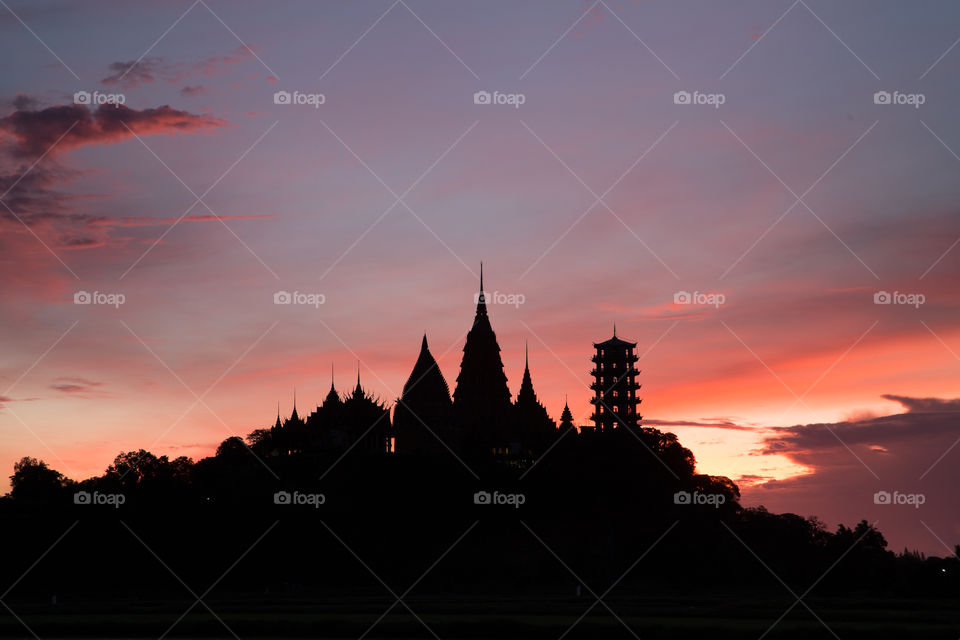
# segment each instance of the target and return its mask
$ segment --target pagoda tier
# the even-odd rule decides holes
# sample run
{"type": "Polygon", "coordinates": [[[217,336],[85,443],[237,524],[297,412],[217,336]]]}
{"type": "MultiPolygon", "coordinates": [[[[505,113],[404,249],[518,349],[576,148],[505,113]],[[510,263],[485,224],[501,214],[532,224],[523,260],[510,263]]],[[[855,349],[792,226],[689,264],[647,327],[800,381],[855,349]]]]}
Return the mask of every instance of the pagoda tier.
{"type": "Polygon", "coordinates": [[[640,359],[634,352],[636,343],[623,340],[617,337],[615,331],[612,338],[593,345],[597,352],[590,360],[596,365],[589,373],[595,379],[589,388],[594,392],[594,397],[590,401],[596,408],[591,418],[598,433],[623,426],[637,427],[641,418],[637,413],[637,406],[641,401],[635,396],[641,385],[635,381],[639,373],[634,364],[640,359]]]}

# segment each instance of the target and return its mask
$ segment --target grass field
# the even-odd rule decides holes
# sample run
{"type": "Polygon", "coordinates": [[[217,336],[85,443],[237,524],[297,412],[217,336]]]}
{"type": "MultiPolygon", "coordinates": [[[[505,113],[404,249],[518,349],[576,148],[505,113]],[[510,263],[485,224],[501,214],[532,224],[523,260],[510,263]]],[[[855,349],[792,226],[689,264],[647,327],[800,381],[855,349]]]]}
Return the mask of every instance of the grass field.
{"type": "Polygon", "coordinates": [[[0,618],[0,633],[3,637],[44,638],[90,637],[103,638],[168,637],[248,637],[375,638],[512,639],[551,638],[712,638],[952,638],[960,637],[960,609],[955,601],[844,599],[811,599],[805,602],[814,613],[799,603],[784,617],[794,598],[763,593],[746,596],[679,596],[626,599],[610,598],[590,609],[596,600],[588,595],[577,598],[411,596],[391,608],[394,598],[360,594],[349,597],[326,596],[209,598],[184,615],[194,598],[160,601],[120,599],[111,602],[59,599],[58,605],[8,601],[13,613],[0,618]]]}

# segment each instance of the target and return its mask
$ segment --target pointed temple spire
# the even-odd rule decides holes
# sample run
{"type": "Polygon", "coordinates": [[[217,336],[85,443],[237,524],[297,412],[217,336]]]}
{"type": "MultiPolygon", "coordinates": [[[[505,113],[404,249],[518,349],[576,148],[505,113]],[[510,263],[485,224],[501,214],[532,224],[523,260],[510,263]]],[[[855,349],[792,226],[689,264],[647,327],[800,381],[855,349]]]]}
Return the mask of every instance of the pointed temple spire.
{"type": "Polygon", "coordinates": [[[486,317],[487,313],[485,295],[483,280],[483,264],[481,261],[480,270],[480,285],[479,292],[477,296],[477,306],[476,313],[477,317],[482,315],[486,317]]]}
{"type": "Polygon", "coordinates": [[[297,411],[296,404],[296,389],[294,385],[293,396],[293,409],[290,420],[293,421],[297,421],[300,419],[297,411]]]}
{"type": "Polygon", "coordinates": [[[525,366],[520,389],[517,395],[517,403],[532,401],[533,404],[539,404],[532,384],[532,379],[529,368],[529,359],[528,346],[525,341],[525,366]]]}
{"type": "Polygon", "coordinates": [[[436,361],[429,350],[426,334],[424,334],[418,358],[411,373],[403,387],[402,398],[408,400],[411,396],[428,397],[435,402],[441,402],[444,397],[449,404],[449,389],[436,361]]]}
{"type": "Polygon", "coordinates": [[[414,367],[404,385],[401,397],[397,402],[394,411],[394,425],[397,435],[398,451],[408,453],[441,452],[444,443],[453,440],[449,431],[452,421],[452,406],[448,386],[436,361],[429,350],[426,334],[423,335],[419,354],[414,367]]]}
{"type": "Polygon", "coordinates": [[[361,385],[360,376],[360,361],[358,358],[357,363],[357,383],[355,388],[353,392],[353,397],[358,398],[364,397],[364,393],[361,385]]]}
{"type": "Polygon", "coordinates": [[[558,428],[563,431],[571,429],[575,429],[572,412],[570,411],[567,398],[565,396],[565,405],[560,417],[560,424],[558,428]]]}
{"type": "Polygon", "coordinates": [[[462,419],[470,436],[482,441],[498,431],[503,432],[501,436],[505,438],[510,428],[511,398],[496,336],[489,319],[483,288],[483,275],[481,266],[481,279],[474,322],[466,338],[456,388],[453,395],[454,408],[462,419]]]}
{"type": "Polygon", "coordinates": [[[333,404],[337,404],[341,402],[339,395],[335,388],[334,379],[334,365],[335,364],[331,363],[331,386],[329,391],[324,400],[324,405],[327,405],[329,403],[333,404]]]}

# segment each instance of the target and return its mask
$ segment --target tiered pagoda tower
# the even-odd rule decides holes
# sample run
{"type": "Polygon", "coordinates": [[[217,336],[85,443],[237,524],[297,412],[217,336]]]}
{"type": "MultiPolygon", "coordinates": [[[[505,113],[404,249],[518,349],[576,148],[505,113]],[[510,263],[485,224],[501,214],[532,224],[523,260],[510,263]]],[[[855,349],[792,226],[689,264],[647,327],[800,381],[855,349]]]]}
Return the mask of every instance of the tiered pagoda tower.
{"type": "Polygon", "coordinates": [[[591,373],[595,380],[590,387],[595,393],[590,403],[594,405],[593,421],[597,432],[605,432],[621,426],[632,428],[639,426],[639,421],[642,417],[637,412],[637,406],[641,401],[636,397],[640,386],[635,380],[639,372],[634,366],[638,359],[634,352],[637,344],[617,338],[615,326],[613,338],[600,343],[593,343],[597,353],[591,358],[595,366],[591,373]]]}

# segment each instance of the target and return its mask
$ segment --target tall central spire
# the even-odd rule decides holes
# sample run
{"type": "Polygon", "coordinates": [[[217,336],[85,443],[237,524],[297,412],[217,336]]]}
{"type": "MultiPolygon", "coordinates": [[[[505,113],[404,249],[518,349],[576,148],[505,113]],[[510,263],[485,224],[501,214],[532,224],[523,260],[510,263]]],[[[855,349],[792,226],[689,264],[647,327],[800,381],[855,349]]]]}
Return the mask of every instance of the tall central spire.
{"type": "Polygon", "coordinates": [[[481,260],[480,269],[480,286],[477,298],[477,306],[476,313],[477,317],[487,315],[486,303],[483,280],[483,264],[481,260]]]}
{"type": "Polygon", "coordinates": [[[484,293],[483,272],[481,263],[480,291],[478,295],[475,319],[466,339],[456,388],[453,395],[454,407],[461,420],[474,435],[482,439],[496,432],[507,429],[511,411],[511,395],[503,368],[499,345],[488,315],[484,293]]]}

